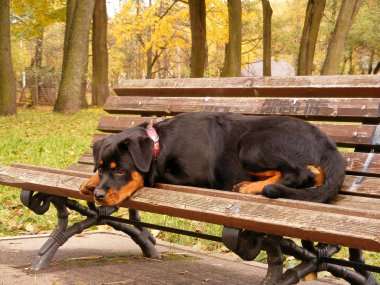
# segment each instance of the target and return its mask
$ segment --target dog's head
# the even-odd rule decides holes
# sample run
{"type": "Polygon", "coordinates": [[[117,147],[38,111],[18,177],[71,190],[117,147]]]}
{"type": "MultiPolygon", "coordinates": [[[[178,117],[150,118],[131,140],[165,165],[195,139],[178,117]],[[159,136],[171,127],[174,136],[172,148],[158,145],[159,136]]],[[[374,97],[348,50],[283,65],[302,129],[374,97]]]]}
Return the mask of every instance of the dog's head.
{"type": "Polygon", "coordinates": [[[116,205],[132,195],[137,189],[143,187],[144,183],[144,177],[149,171],[153,157],[153,142],[148,136],[146,132],[146,125],[144,124],[124,131],[116,135],[109,136],[102,140],[95,142],[93,146],[94,168],[96,175],[81,185],[80,190],[84,195],[93,194],[97,204],[109,206],[116,205]]]}

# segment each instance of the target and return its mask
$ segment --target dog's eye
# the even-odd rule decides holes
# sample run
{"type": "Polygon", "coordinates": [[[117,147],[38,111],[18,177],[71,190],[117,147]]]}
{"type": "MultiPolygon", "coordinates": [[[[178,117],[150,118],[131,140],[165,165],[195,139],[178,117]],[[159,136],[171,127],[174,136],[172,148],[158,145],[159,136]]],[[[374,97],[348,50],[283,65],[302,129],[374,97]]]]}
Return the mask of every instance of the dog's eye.
{"type": "Polygon", "coordinates": [[[116,167],[118,168],[115,168],[114,172],[115,174],[119,174],[120,175],[125,173],[127,171],[125,169],[121,167],[116,167]]]}

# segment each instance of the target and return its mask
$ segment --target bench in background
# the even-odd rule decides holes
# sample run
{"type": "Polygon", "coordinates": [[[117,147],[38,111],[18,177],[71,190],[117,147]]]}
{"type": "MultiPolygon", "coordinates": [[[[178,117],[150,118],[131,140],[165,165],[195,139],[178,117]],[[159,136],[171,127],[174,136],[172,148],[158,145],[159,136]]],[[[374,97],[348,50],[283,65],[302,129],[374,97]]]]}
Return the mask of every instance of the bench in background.
{"type": "Polygon", "coordinates": [[[64,170],[20,164],[0,167],[0,183],[21,188],[21,201],[38,214],[44,214],[53,203],[58,212],[58,227],[38,253],[33,268],[39,269],[47,266],[58,248],[73,235],[93,225],[107,224],[130,235],[141,248],[145,257],[160,258],[154,246],[155,240],[144,227],[156,228],[222,242],[240,256],[243,251],[256,255],[264,249],[268,256],[268,272],[263,284],[294,284],[310,273],[326,270],[352,284],[379,284],[371,272],[380,272],[379,266],[365,264],[362,250],[380,252],[380,76],[330,76],[323,77],[171,79],[159,80],[132,80],[124,82],[114,90],[118,96],[109,97],[103,109],[113,115],[101,117],[98,128],[103,134],[96,134],[93,141],[101,139],[108,133],[114,133],[147,121],[155,121],[181,113],[197,111],[220,112],[235,112],[250,115],[290,115],[311,121],[329,135],[342,149],[342,153],[346,160],[346,177],[342,191],[331,204],[321,204],[281,199],[273,200],[258,196],[191,187],[159,184],[153,188],[145,187],[137,191],[131,198],[119,206],[129,208],[130,216],[128,220],[111,216],[119,207],[96,207],[91,197],[81,196],[78,189],[80,184],[93,173],[93,160],[91,152],[84,154],[77,163],[64,170]],[[181,217],[225,226],[222,237],[208,235],[143,223],[140,218],[138,210],[181,217]],[[283,273],[282,254],[291,255],[302,262],[283,273]],[[75,210],[87,218],[68,227],[68,209],[75,210]],[[339,260],[332,257],[343,246],[349,248],[349,260],[339,260]],[[302,239],[301,246],[287,237],[302,239]],[[75,199],[86,200],[88,205],[84,206],[75,199]]]}

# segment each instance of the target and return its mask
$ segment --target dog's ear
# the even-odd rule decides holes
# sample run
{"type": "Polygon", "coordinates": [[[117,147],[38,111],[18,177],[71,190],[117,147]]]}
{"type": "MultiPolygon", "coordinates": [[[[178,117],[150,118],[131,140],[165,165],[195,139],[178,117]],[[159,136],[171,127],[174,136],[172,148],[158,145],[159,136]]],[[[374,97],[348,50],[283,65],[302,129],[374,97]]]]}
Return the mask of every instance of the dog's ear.
{"type": "Polygon", "coordinates": [[[135,138],[128,140],[128,148],[133,160],[135,165],[138,170],[144,173],[150,172],[149,171],[153,157],[153,142],[150,138],[146,137],[144,138],[140,137],[142,138],[135,138]]]}
{"type": "Polygon", "coordinates": [[[93,152],[94,164],[94,168],[93,172],[97,172],[96,171],[98,168],[99,167],[98,162],[99,161],[98,158],[99,153],[100,149],[101,144],[102,146],[103,140],[103,139],[95,142],[94,141],[93,148],[93,152]]]}
{"type": "Polygon", "coordinates": [[[118,142],[125,146],[128,150],[131,156],[136,167],[140,172],[145,173],[149,172],[150,167],[153,157],[153,142],[147,135],[144,128],[141,130],[136,130],[136,132],[130,133],[125,137],[118,142]]]}

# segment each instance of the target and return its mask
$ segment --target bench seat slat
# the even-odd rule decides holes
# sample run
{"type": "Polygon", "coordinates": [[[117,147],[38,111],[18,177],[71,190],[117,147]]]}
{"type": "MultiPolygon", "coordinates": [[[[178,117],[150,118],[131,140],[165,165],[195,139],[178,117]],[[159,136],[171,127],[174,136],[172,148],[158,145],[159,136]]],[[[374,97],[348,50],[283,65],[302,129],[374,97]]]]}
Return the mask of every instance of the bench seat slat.
{"type": "Polygon", "coordinates": [[[289,115],[302,117],[311,119],[316,118],[322,118],[325,120],[356,120],[365,118],[370,119],[377,123],[380,121],[379,114],[380,102],[380,98],[306,98],[284,98],[280,99],[268,98],[242,97],[215,98],[211,97],[152,97],[130,96],[126,97],[116,96],[109,96],[103,109],[110,113],[162,114],[167,115],[173,115],[186,112],[195,112],[199,111],[212,112],[231,112],[256,115],[289,115]]]}
{"type": "Polygon", "coordinates": [[[75,163],[66,168],[68,170],[70,170],[80,172],[89,173],[93,174],[93,169],[94,169],[93,165],[77,163],[75,163]]]}
{"type": "MultiPolygon", "coordinates": [[[[375,149],[380,149],[380,141],[376,140],[375,137],[380,131],[380,125],[365,125],[345,123],[339,124],[311,122],[328,135],[340,146],[350,147],[357,146],[363,146],[375,149]]],[[[104,116],[99,119],[98,130],[104,132],[116,133],[128,128],[138,125],[145,122],[151,122],[155,123],[164,118],[140,117],[118,116],[104,116]]]]}
{"type": "MultiPolygon", "coordinates": [[[[297,201],[264,199],[266,198],[249,194],[249,201],[245,201],[242,196],[248,196],[235,193],[235,199],[209,195],[202,195],[166,189],[144,187],[134,194],[132,198],[121,204],[124,206],[161,214],[167,214],[175,216],[234,227],[242,228],[299,238],[314,240],[376,251],[380,251],[380,209],[354,209],[355,205],[352,200],[366,198],[356,197],[348,197],[351,201],[349,206],[344,207],[297,201]],[[302,216],[296,213],[302,208],[302,216]],[[347,211],[350,207],[353,211],[347,211]]],[[[69,197],[83,199],[91,201],[92,197],[83,196],[79,194],[78,187],[86,178],[54,173],[50,171],[38,171],[13,167],[0,167],[0,181],[4,184],[30,190],[43,192],[54,195],[64,195],[69,197]]],[[[219,193],[223,191],[207,190],[219,193]]]]}
{"type": "Polygon", "coordinates": [[[338,96],[349,97],[375,97],[375,93],[380,86],[380,81],[378,76],[342,76],[311,76],[283,77],[279,78],[273,77],[246,77],[224,78],[196,78],[143,80],[127,80],[123,81],[114,89],[117,95],[122,96],[184,96],[188,97],[199,96],[253,96],[294,97],[334,97],[338,96]]]}

